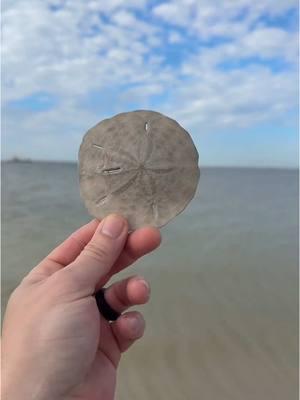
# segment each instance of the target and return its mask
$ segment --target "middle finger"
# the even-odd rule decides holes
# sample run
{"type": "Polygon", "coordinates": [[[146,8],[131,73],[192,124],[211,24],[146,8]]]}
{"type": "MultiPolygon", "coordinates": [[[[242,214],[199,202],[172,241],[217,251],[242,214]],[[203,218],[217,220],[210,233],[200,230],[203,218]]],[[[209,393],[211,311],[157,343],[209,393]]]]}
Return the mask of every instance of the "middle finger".
{"type": "Polygon", "coordinates": [[[145,304],[149,299],[150,295],[150,285],[143,277],[139,276],[134,276],[114,283],[105,290],[104,296],[106,301],[112,309],[119,313],[121,313],[133,306],[141,304],[145,304]]]}

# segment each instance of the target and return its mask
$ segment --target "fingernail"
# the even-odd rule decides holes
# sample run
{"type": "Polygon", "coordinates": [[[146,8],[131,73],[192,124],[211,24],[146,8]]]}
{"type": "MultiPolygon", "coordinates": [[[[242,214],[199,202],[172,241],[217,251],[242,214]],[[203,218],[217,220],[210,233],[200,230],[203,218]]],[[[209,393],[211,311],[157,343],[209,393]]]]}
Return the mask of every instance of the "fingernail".
{"type": "Polygon", "coordinates": [[[124,226],[124,219],[117,215],[109,215],[109,216],[105,218],[101,231],[103,234],[115,239],[119,237],[123,230],[124,226]]]}
{"type": "Polygon", "coordinates": [[[130,330],[134,336],[140,334],[143,328],[143,322],[141,318],[137,317],[130,317],[128,321],[130,329],[130,330]]]}
{"type": "Polygon", "coordinates": [[[136,277],[136,280],[140,282],[146,289],[148,293],[149,295],[150,293],[150,286],[146,280],[142,277],[136,277]]]}

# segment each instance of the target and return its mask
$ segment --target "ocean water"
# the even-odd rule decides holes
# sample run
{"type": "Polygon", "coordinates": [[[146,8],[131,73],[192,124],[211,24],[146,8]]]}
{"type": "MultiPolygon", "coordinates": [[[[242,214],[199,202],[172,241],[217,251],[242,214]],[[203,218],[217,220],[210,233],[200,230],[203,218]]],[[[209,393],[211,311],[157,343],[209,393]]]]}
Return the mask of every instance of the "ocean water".
{"type": "MultiPolygon", "coordinates": [[[[146,400],[150,399],[197,400],[298,400],[298,172],[293,170],[208,168],[201,170],[199,190],[189,207],[162,230],[163,241],[160,249],[137,263],[120,276],[140,273],[150,280],[152,290],[151,303],[142,307],[147,323],[146,336],[122,357],[116,400],[146,400]]],[[[8,296],[27,272],[55,246],[75,229],[90,219],[80,200],[76,165],[59,163],[34,163],[30,164],[4,163],[2,167],[2,309],[4,310],[8,296]]]]}

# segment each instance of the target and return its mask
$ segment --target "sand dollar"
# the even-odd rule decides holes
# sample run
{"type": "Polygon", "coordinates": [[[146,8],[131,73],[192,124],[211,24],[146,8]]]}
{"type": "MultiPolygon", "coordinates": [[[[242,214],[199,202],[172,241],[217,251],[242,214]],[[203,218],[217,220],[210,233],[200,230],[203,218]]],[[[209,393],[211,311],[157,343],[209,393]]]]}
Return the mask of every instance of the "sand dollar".
{"type": "Polygon", "coordinates": [[[141,110],[119,114],[109,119],[104,120],[92,128],[86,133],[80,147],[79,156],[80,193],[90,214],[97,218],[101,219],[110,213],[117,213],[127,217],[131,230],[145,225],[162,226],[184,210],[195,194],[200,174],[198,163],[198,153],[189,134],[176,121],[157,112],[141,110]]]}

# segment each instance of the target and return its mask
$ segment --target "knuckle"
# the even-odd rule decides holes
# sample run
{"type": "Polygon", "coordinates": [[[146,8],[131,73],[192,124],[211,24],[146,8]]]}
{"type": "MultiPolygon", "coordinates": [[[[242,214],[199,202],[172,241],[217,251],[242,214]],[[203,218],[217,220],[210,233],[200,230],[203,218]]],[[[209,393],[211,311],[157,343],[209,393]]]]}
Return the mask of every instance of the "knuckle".
{"type": "Polygon", "coordinates": [[[27,305],[32,303],[32,300],[36,298],[36,295],[37,291],[33,290],[29,287],[27,287],[21,282],[18,286],[14,288],[12,292],[10,294],[7,303],[7,308],[20,309],[20,307],[24,309],[26,309],[27,305]]]}
{"type": "Polygon", "coordinates": [[[95,259],[98,261],[105,261],[109,259],[110,257],[110,250],[109,246],[105,243],[102,242],[101,244],[93,242],[90,242],[90,243],[86,245],[83,251],[84,255],[86,255],[95,259]]]}
{"type": "Polygon", "coordinates": [[[69,289],[70,288],[77,290],[82,286],[82,283],[79,278],[75,272],[73,268],[66,268],[59,272],[61,273],[56,275],[56,287],[60,288],[63,290],[65,288],[69,289]]]}
{"type": "MultiPolygon", "coordinates": [[[[30,271],[27,275],[23,277],[20,284],[23,285],[33,285],[33,284],[41,282],[44,278],[45,280],[46,275],[44,274],[35,267],[34,269],[30,271]]],[[[45,271],[48,271],[46,270],[48,269],[44,268],[45,271]]]]}
{"type": "Polygon", "coordinates": [[[18,287],[14,288],[10,295],[8,299],[7,305],[16,304],[18,303],[20,298],[21,298],[20,287],[19,285],[18,287]]]}
{"type": "Polygon", "coordinates": [[[52,287],[52,292],[53,296],[61,298],[63,296],[69,296],[75,294],[80,297],[85,289],[86,286],[83,277],[78,275],[74,268],[70,268],[72,264],[69,265],[69,266],[59,271],[55,274],[51,276],[48,282],[49,286],[52,287]]]}
{"type": "Polygon", "coordinates": [[[70,239],[78,249],[80,252],[84,250],[85,245],[78,234],[76,232],[74,233],[70,236],[70,239]]]}

